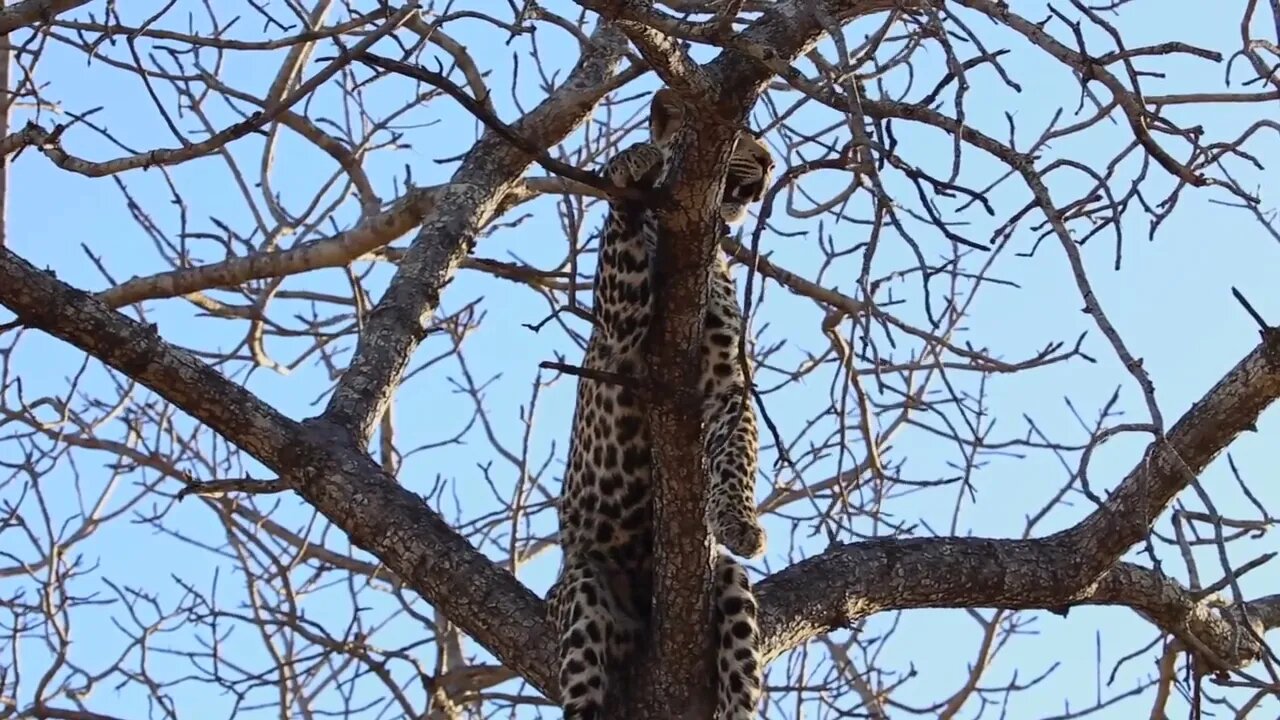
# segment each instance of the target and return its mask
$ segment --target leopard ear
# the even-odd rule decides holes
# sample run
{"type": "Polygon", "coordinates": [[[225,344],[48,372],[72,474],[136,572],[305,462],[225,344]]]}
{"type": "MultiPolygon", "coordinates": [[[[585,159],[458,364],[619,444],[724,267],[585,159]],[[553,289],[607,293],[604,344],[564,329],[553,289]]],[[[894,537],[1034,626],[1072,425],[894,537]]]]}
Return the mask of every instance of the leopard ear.
{"type": "Polygon", "coordinates": [[[684,106],[678,95],[674,91],[664,87],[656,92],[652,98],[649,119],[651,140],[654,144],[664,145],[684,123],[684,106]]]}

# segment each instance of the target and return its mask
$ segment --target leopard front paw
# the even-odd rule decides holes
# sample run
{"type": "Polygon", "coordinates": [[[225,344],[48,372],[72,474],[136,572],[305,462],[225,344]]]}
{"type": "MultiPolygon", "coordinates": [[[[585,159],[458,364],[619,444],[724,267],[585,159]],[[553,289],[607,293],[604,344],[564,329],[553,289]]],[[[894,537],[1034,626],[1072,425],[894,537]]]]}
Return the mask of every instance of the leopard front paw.
{"type": "Polygon", "coordinates": [[[603,168],[603,176],[618,188],[653,189],[665,174],[666,155],[655,145],[648,143],[636,143],[620,152],[609,160],[603,168]]]}
{"type": "Polygon", "coordinates": [[[767,537],[763,528],[756,522],[743,522],[734,523],[729,527],[722,530],[717,539],[733,554],[746,558],[757,558],[765,552],[767,544],[767,537]]]}

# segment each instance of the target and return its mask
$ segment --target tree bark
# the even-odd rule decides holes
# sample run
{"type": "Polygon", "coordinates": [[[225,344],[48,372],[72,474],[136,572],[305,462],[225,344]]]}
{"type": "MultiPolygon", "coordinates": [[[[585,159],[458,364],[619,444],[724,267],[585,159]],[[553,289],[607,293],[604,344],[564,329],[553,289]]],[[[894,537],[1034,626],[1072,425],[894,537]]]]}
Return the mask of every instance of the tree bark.
{"type": "MultiPolygon", "coordinates": [[[[464,258],[473,251],[476,234],[491,218],[505,196],[515,187],[533,159],[493,132],[487,132],[468,153],[449,184],[442,191],[383,295],[371,312],[351,361],[322,416],[351,433],[361,447],[367,444],[439,302],[440,296],[464,258]]],[[[591,36],[591,44],[561,87],[513,127],[514,132],[545,148],[556,144],[581,125],[613,85],[613,75],[626,47],[619,32],[602,23],[591,36]]]]}

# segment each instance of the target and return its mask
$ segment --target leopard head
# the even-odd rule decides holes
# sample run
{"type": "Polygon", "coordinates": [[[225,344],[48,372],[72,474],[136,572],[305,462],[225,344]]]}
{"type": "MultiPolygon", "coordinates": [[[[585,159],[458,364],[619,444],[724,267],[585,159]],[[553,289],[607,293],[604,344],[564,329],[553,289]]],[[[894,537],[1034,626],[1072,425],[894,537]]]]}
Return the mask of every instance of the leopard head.
{"type": "MultiPolygon", "coordinates": [[[[739,130],[728,166],[720,210],[721,217],[727,224],[735,224],[746,218],[748,206],[761,200],[767,186],[771,183],[775,165],[773,156],[761,140],[745,130],[739,130]]],[[[649,119],[652,143],[664,148],[686,122],[688,107],[684,101],[669,88],[662,88],[655,93],[651,105],[649,119]]]]}

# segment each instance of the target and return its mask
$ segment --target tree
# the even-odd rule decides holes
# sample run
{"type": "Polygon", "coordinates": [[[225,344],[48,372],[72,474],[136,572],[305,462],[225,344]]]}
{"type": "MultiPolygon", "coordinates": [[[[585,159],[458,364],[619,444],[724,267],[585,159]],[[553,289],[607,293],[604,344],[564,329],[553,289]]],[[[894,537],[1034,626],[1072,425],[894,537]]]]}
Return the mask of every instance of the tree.
{"type": "Polygon", "coordinates": [[[697,106],[697,144],[680,159],[662,218],[668,233],[653,375],[669,383],[651,410],[665,474],[655,628],[624,717],[703,717],[711,698],[704,578],[707,557],[697,415],[688,402],[713,207],[735,129],[759,128],[776,153],[780,173],[740,235],[727,242],[754,333],[749,353],[766,422],[761,496],[772,548],[754,568],[768,658],[768,717],[1010,717],[1275,713],[1280,677],[1264,632],[1280,624],[1280,598],[1266,574],[1277,424],[1264,413],[1280,394],[1276,222],[1268,162],[1276,158],[1280,6],[1248,0],[1191,7],[1132,2],[1013,5],[993,0],[600,0],[371,5],[24,0],[3,8],[4,247],[0,247],[3,502],[4,710],[20,717],[553,717],[555,641],[541,599],[557,566],[554,510],[582,344],[603,185],[590,170],[643,133],[649,92],[664,84],[697,106]]]}

